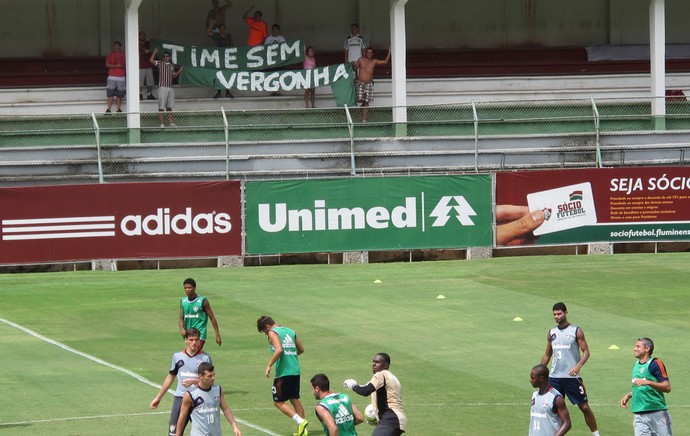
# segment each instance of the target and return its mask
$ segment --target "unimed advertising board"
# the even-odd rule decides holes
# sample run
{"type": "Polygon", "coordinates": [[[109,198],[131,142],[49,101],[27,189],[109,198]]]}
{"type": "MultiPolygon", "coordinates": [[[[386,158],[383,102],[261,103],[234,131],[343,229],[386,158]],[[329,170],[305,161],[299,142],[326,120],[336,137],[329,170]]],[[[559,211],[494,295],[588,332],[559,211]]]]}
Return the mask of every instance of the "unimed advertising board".
{"type": "Polygon", "coordinates": [[[251,254],[431,248],[450,248],[492,245],[491,177],[487,175],[457,176],[403,177],[299,181],[249,182],[245,183],[246,197],[245,225],[247,234],[246,251],[251,254]]]}
{"type": "Polygon", "coordinates": [[[0,188],[0,222],[1,226],[0,263],[9,264],[105,259],[200,257],[241,254],[241,223],[240,182],[114,184],[8,188],[0,188]]]}

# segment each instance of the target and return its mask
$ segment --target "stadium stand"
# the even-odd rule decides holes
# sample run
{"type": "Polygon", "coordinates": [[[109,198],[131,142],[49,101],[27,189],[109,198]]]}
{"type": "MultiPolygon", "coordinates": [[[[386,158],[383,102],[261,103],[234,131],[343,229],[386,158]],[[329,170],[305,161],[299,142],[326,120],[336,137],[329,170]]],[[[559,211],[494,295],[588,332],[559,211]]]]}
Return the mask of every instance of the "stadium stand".
{"type": "MultiPolygon", "coordinates": [[[[526,48],[448,50],[410,50],[407,54],[407,74],[409,78],[503,76],[528,75],[541,76],[550,75],[649,73],[649,61],[643,57],[617,59],[615,55],[606,57],[602,60],[590,60],[591,47],[528,47],[526,48]]],[[[0,58],[0,87],[72,86],[102,85],[105,76],[104,57],[25,57],[21,58],[0,58]]],[[[675,57],[667,60],[667,72],[690,72],[690,57],[675,57]]],[[[342,52],[319,52],[318,59],[320,65],[336,64],[342,62],[342,52]]],[[[376,69],[377,78],[390,77],[390,67],[376,69]]]]}

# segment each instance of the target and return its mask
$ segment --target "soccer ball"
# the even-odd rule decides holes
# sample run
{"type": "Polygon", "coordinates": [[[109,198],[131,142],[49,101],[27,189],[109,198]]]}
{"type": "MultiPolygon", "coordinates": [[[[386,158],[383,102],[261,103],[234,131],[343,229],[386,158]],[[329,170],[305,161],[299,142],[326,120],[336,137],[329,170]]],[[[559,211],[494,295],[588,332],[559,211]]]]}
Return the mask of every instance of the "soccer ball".
{"type": "Polygon", "coordinates": [[[365,421],[369,424],[375,427],[378,423],[378,417],[372,404],[369,404],[365,409],[364,413],[365,421]]]}

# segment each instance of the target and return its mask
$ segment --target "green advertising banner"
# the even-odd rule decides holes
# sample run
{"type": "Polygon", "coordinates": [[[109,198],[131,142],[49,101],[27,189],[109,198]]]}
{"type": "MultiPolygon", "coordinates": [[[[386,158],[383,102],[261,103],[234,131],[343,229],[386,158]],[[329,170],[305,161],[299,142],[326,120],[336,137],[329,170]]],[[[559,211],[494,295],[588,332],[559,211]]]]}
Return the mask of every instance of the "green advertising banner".
{"type": "Polygon", "coordinates": [[[247,236],[246,253],[251,254],[263,254],[437,248],[454,248],[492,245],[492,188],[490,175],[462,176],[398,177],[361,179],[253,182],[246,182],[246,213],[245,224],[247,236]]]}

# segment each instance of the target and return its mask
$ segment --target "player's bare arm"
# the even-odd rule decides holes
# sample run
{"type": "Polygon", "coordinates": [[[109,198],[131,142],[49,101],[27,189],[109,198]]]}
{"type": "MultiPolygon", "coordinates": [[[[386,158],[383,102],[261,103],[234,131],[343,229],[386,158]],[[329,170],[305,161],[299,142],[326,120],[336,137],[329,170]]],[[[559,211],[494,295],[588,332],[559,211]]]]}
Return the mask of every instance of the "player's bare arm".
{"type": "Polygon", "coordinates": [[[540,363],[544,365],[547,365],[553,354],[553,351],[551,343],[551,339],[549,334],[547,331],[547,343],[545,351],[540,363]]]}
{"type": "Polygon", "coordinates": [[[555,434],[555,436],[561,436],[566,434],[570,430],[571,426],[571,422],[568,410],[567,409],[564,398],[561,396],[557,396],[555,402],[556,410],[561,420],[562,424],[558,431],[555,434]]]}
{"type": "Polygon", "coordinates": [[[198,378],[186,378],[182,380],[182,385],[186,388],[188,388],[194,385],[198,384],[199,380],[198,378]]]}
{"type": "Polygon", "coordinates": [[[163,383],[161,388],[155,398],[151,401],[150,406],[151,409],[156,409],[165,394],[171,386],[176,376],[172,374],[168,374],[165,379],[163,383]]]}
{"type": "Polygon", "coordinates": [[[324,424],[328,429],[330,435],[338,435],[338,431],[337,426],[330,412],[323,406],[318,405],[315,407],[316,413],[319,418],[324,424]]]}
{"type": "Polygon", "coordinates": [[[668,380],[657,382],[651,380],[643,379],[636,379],[632,382],[637,386],[649,386],[654,389],[660,392],[665,393],[669,393],[671,390],[670,382],[668,380]]]}
{"type": "Polygon", "coordinates": [[[224,396],[224,392],[221,391],[220,400],[220,407],[227,421],[232,425],[234,432],[235,436],[241,436],[240,430],[237,424],[233,413],[230,407],[227,403],[224,396]]]}
{"type": "Polygon", "coordinates": [[[206,314],[210,320],[215,332],[216,343],[217,343],[219,347],[222,343],[221,335],[220,335],[218,323],[209,303],[208,299],[206,298],[203,303],[203,309],[206,314]]]}
{"type": "Polygon", "coordinates": [[[180,332],[183,338],[187,337],[186,336],[186,329],[184,323],[184,318],[182,306],[182,303],[180,303],[179,318],[179,326],[180,332]]]}
{"type": "Polygon", "coordinates": [[[577,341],[580,348],[582,352],[581,358],[575,367],[571,368],[569,374],[572,376],[577,376],[584,365],[590,356],[590,351],[583,332],[581,328],[578,328],[576,336],[577,341]]]}
{"type": "Polygon", "coordinates": [[[280,341],[279,335],[272,330],[268,332],[269,343],[270,342],[274,349],[274,353],[271,358],[265,370],[265,376],[269,378],[272,367],[275,363],[280,357],[282,355],[283,351],[282,345],[280,341]]]}
{"type": "Polygon", "coordinates": [[[363,422],[364,422],[365,418],[362,412],[358,409],[354,403],[351,404],[352,408],[353,414],[355,421],[354,421],[356,426],[357,425],[363,422]]]}

